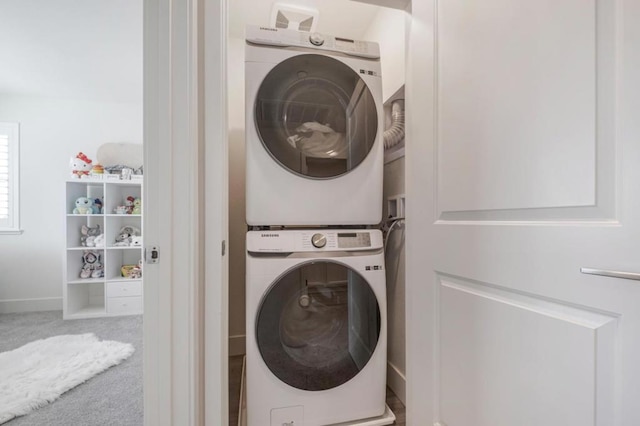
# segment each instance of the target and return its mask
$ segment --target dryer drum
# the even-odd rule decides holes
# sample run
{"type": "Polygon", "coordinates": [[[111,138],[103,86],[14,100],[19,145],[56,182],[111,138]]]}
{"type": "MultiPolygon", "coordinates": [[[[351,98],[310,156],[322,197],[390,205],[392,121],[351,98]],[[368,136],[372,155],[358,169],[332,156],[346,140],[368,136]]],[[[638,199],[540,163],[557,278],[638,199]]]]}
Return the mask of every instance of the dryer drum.
{"type": "Polygon", "coordinates": [[[375,294],[365,279],[357,272],[341,264],[328,261],[317,261],[301,265],[281,276],[271,287],[264,297],[256,318],[256,335],[258,347],[263,360],[274,375],[283,382],[298,389],[314,391],[331,389],[349,381],[363,369],[375,351],[380,334],[380,311],[375,294]]]}
{"type": "Polygon", "coordinates": [[[273,159],[290,172],[309,178],[334,178],[353,170],[367,157],[375,142],[378,126],[376,106],[371,92],[364,81],[353,69],[336,59],[322,55],[304,54],[289,58],[273,68],[264,79],[257,94],[255,106],[255,121],[257,130],[263,145],[273,159]]]}

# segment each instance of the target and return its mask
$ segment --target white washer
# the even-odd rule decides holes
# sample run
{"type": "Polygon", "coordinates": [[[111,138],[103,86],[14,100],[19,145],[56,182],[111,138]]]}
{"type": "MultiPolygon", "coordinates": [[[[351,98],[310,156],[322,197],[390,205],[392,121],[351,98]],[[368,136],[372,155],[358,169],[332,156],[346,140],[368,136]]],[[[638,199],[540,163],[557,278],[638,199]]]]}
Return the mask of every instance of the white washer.
{"type": "Polygon", "coordinates": [[[248,225],[283,225],[287,226],[330,225],[365,225],[380,223],[382,215],[383,142],[383,113],[379,50],[377,43],[350,40],[319,34],[261,27],[248,27],[245,62],[246,102],[246,217],[248,225]]]}
{"type": "Polygon", "coordinates": [[[385,412],[387,334],[386,323],[386,293],[382,233],[378,230],[286,230],[282,231],[248,231],[247,236],[247,289],[246,389],[248,426],[321,426],[382,416],[385,412]]]}

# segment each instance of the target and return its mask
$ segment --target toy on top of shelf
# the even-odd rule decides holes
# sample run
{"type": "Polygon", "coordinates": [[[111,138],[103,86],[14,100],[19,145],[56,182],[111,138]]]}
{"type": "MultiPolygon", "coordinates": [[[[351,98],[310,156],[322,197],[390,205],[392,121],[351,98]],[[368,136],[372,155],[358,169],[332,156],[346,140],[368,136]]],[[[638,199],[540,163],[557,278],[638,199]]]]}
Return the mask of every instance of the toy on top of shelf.
{"type": "Polygon", "coordinates": [[[94,164],[90,172],[90,175],[96,176],[100,176],[104,175],[104,167],[98,163],[97,163],[95,164],[94,164]]]}
{"type": "Polygon", "coordinates": [[[141,214],[142,206],[142,202],[141,198],[138,197],[134,199],[133,206],[132,214],[141,214]]]}
{"type": "Polygon", "coordinates": [[[83,266],[80,272],[80,278],[86,279],[87,278],[100,278],[104,277],[104,268],[101,262],[101,257],[99,252],[92,250],[86,250],[82,256],[83,262],[83,266]]]}
{"type": "Polygon", "coordinates": [[[92,169],[92,160],[87,157],[84,153],[80,152],[76,156],[70,159],[70,166],[72,174],[71,177],[77,179],[85,178],[89,176],[89,173],[92,169]]]}
{"type": "MultiPolygon", "coordinates": [[[[95,225],[97,226],[91,227],[86,225],[82,225],[81,230],[81,235],[80,240],[82,246],[91,247],[97,247],[96,243],[97,237],[102,236],[102,230],[100,224],[95,225]]],[[[103,243],[104,238],[100,239],[103,243]]]]}
{"type": "Polygon", "coordinates": [[[139,228],[132,226],[128,225],[122,227],[118,235],[116,236],[114,246],[131,246],[132,241],[133,237],[140,236],[141,232],[139,228]]]}
{"type": "Polygon", "coordinates": [[[80,197],[76,199],[75,206],[76,206],[73,210],[73,214],[94,214],[94,202],[90,198],[84,197],[80,197]]]}

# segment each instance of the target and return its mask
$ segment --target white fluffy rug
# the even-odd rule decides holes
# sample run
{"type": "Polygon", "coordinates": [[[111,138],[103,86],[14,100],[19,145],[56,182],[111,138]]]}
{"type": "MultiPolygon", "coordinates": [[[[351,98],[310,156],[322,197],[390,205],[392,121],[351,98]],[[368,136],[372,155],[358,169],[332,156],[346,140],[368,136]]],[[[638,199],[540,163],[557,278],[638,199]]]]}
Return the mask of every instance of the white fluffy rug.
{"type": "Polygon", "coordinates": [[[59,398],[61,394],[86,381],[97,374],[127,359],[134,351],[133,345],[112,341],[99,341],[95,335],[90,333],[78,335],[63,335],[35,341],[11,351],[0,353],[0,424],[39,408],[59,398]]]}

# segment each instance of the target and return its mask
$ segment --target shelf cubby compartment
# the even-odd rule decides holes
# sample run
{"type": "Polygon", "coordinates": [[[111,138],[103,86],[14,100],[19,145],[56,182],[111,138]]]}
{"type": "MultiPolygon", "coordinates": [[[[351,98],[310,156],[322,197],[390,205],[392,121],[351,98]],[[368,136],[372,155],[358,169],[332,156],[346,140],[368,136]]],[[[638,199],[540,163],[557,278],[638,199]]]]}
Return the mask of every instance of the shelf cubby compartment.
{"type": "MultiPolygon", "coordinates": [[[[117,237],[124,226],[130,226],[135,228],[141,232],[142,219],[140,215],[109,215],[105,218],[106,222],[105,245],[110,248],[114,246],[117,237]]],[[[120,248],[128,246],[116,246],[120,248]]],[[[133,248],[141,248],[141,246],[133,248]]]]}
{"type": "Polygon", "coordinates": [[[97,249],[94,247],[83,247],[81,240],[82,235],[81,230],[83,225],[85,225],[93,228],[98,225],[99,225],[103,234],[105,230],[104,216],[100,215],[74,215],[67,217],[67,221],[66,232],[67,232],[66,239],[67,248],[76,248],[97,249]]]}
{"type": "Polygon", "coordinates": [[[104,199],[104,186],[102,182],[90,181],[68,181],[66,184],[66,211],[68,215],[73,215],[73,212],[76,206],[75,203],[78,197],[87,197],[93,200],[97,198],[104,199]]]}
{"type": "MultiPolygon", "coordinates": [[[[104,213],[109,215],[116,214],[116,207],[125,205],[126,198],[130,196],[134,198],[142,198],[142,192],[140,182],[124,181],[117,181],[115,182],[110,182],[106,187],[104,213]]],[[[125,214],[121,216],[131,216],[125,214]]]]}
{"type": "Polygon", "coordinates": [[[85,318],[103,316],[106,314],[105,298],[105,286],[104,282],[97,282],[71,283],[67,283],[67,304],[66,317],[85,318]]]}
{"type": "Polygon", "coordinates": [[[83,257],[86,251],[90,250],[97,252],[100,257],[100,263],[105,267],[105,251],[101,248],[95,248],[89,247],[79,248],[68,249],[66,255],[67,259],[66,264],[67,269],[66,272],[67,273],[66,277],[67,283],[92,282],[96,280],[100,281],[104,281],[104,278],[81,278],[80,274],[84,264],[83,257]]]}
{"type": "Polygon", "coordinates": [[[142,249],[139,247],[123,247],[121,248],[114,248],[108,249],[106,253],[107,257],[105,277],[108,281],[124,281],[133,280],[130,278],[122,277],[121,268],[125,265],[138,265],[138,263],[142,258],[142,249]]]}

